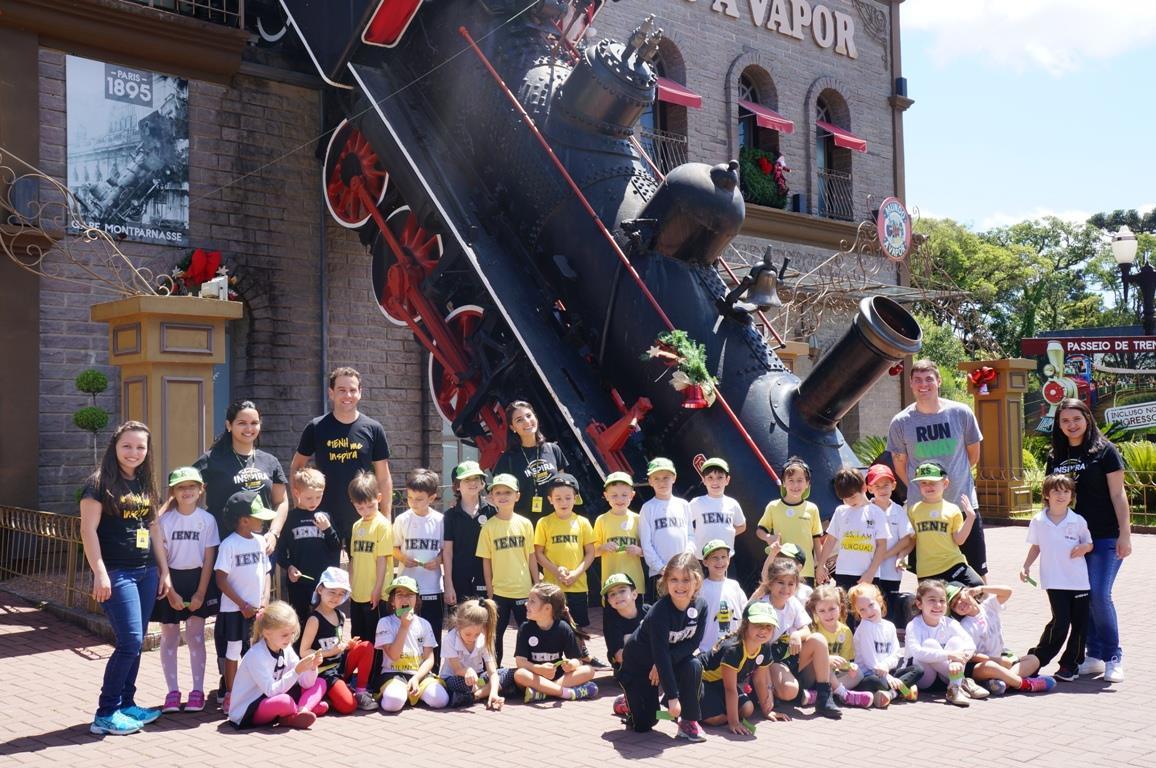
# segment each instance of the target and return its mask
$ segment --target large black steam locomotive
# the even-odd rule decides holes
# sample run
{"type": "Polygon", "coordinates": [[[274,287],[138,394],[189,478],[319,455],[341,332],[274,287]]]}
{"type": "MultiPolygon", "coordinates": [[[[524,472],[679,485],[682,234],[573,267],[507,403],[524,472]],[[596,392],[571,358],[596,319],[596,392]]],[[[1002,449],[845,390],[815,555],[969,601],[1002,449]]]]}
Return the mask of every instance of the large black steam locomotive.
{"type": "MultiPolygon", "coordinates": [[[[595,491],[608,471],[623,469],[641,478],[647,457],[666,455],[678,463],[682,492],[693,492],[695,456],[723,456],[734,474],[729,490],[753,519],[778,492],[775,472],[791,454],[805,457],[815,476],[812,498],[827,513],[835,506],[828,479],[838,467],[858,463],[836,428],[839,420],[891,365],[919,348],[920,330],[911,315],[881,296],[864,300],[852,327],[803,382],[786,370],[717,273],[717,261],[745,219],[736,163],[680,165],[662,180],[633,139],[635,123],[657,94],[652,62],[662,33],[647,19],[625,43],[586,38],[602,0],[280,0],[323,78],[332,85],[348,119],[334,132],[324,164],[325,196],[337,221],[358,230],[372,254],[374,290],[387,319],[408,326],[430,352],[430,385],[435,403],[457,435],[474,441],[490,464],[502,453],[507,433],[501,404],[520,397],[536,404],[544,432],[562,443],[584,485],[595,491]],[[639,360],[662,333],[674,327],[704,345],[719,397],[712,407],[690,408],[661,363],[639,360]]],[[[763,560],[753,524],[737,546],[742,571],[749,574],[763,560]]]]}

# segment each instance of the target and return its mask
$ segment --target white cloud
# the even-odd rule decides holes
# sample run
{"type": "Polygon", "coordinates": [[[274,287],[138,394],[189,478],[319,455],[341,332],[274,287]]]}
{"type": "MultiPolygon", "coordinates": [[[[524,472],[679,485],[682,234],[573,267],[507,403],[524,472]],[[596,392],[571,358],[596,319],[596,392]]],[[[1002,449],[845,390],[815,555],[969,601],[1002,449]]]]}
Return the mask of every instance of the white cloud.
{"type": "Polygon", "coordinates": [[[999,67],[1010,67],[1017,71],[1039,68],[1056,77],[1080,69],[1088,60],[1109,59],[1156,40],[1156,4],[1150,0],[1115,0],[1111,2],[1089,2],[1085,0],[908,0],[901,7],[903,29],[927,32],[933,36],[931,55],[939,64],[958,58],[980,61],[999,67]]]}

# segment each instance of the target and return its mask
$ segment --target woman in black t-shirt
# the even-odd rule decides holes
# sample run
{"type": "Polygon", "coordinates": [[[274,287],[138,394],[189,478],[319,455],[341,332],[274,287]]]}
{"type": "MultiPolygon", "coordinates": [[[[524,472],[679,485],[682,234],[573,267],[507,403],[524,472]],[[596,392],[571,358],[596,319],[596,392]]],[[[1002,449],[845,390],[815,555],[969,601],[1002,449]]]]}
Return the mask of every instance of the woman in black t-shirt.
{"type": "Polygon", "coordinates": [[[506,417],[510,432],[507,450],[499,459],[493,470],[494,475],[507,473],[518,477],[520,496],[515,505],[515,511],[535,522],[553,509],[546,498],[546,488],[555,475],[568,469],[568,462],[561,449],[556,443],[548,442],[540,432],[536,413],[528,402],[519,400],[511,403],[506,407],[506,417]]]}
{"type": "Polygon", "coordinates": [[[1117,616],[1112,597],[1114,581],[1124,559],[1131,553],[1130,526],[1130,510],[1124,486],[1124,465],[1118,449],[1099,432],[1093,415],[1083,400],[1065,399],[1059,404],[1052,434],[1052,447],[1047,460],[1047,472],[1070,475],[1076,481],[1075,511],[1087,521],[1093,540],[1093,550],[1085,556],[1091,589],[1091,608],[1086,643],[1086,659],[1079,669],[1080,674],[1091,676],[1103,674],[1106,682],[1123,683],[1124,675],[1117,616]]]}
{"type": "Polygon", "coordinates": [[[136,682],[144,633],[156,599],[166,595],[171,586],[165,552],[156,514],[158,499],[154,482],[149,429],[142,423],[128,420],[115,431],[107,447],[100,467],[88,478],[80,500],[81,533],[85,556],[93,574],[93,598],[102,605],[115,636],[115,648],[106,666],[96,715],[89,731],[97,735],[122,735],[134,732],[161,716],[159,710],[140,707],[135,702],[136,682]]]}
{"type": "Polygon", "coordinates": [[[269,555],[273,552],[286,518],[288,509],[286,491],[287,480],[280,461],[273,455],[256,447],[261,428],[260,414],[254,402],[243,400],[232,403],[226,411],[225,430],[216,439],[210,449],[195,461],[193,466],[201,472],[206,488],[206,508],[217,520],[221,541],[232,532],[232,523],[225,518],[225,505],[230,496],[239,491],[255,491],[259,494],[265,507],[277,511],[277,517],[272,522],[266,540],[269,555]]]}

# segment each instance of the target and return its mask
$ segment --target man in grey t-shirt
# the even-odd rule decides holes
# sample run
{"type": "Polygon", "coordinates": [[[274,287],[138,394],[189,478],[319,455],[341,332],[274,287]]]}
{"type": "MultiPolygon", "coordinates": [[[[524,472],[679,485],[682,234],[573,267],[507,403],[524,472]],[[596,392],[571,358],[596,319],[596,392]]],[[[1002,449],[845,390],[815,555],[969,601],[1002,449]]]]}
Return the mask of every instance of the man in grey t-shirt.
{"type": "Polygon", "coordinates": [[[957,500],[966,494],[978,513],[971,532],[960,549],[971,567],[983,577],[987,572],[986,547],[976,491],[971,469],[979,460],[982,437],[975,415],[968,406],[939,397],[941,379],[937,365],[932,360],[917,360],[912,367],[910,382],[916,401],[891,419],[887,448],[892,454],[896,472],[909,485],[908,504],[919,500],[918,491],[911,488],[911,480],[918,465],[929,460],[940,463],[948,473],[949,485],[945,500],[957,500]]]}

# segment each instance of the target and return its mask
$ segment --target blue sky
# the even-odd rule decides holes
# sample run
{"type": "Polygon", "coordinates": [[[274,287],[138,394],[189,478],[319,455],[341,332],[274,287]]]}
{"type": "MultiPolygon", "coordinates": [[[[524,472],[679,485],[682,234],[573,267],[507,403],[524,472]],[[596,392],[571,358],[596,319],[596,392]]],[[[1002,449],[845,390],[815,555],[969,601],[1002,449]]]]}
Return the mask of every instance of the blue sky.
{"type": "Polygon", "coordinates": [[[1156,130],[1156,2],[1064,0],[908,0],[900,6],[904,70],[915,105],[905,114],[907,201],[925,216],[952,218],[979,230],[1049,214],[1076,221],[1103,210],[1152,207],[1156,202],[1156,148],[1148,145],[1156,130]]]}

